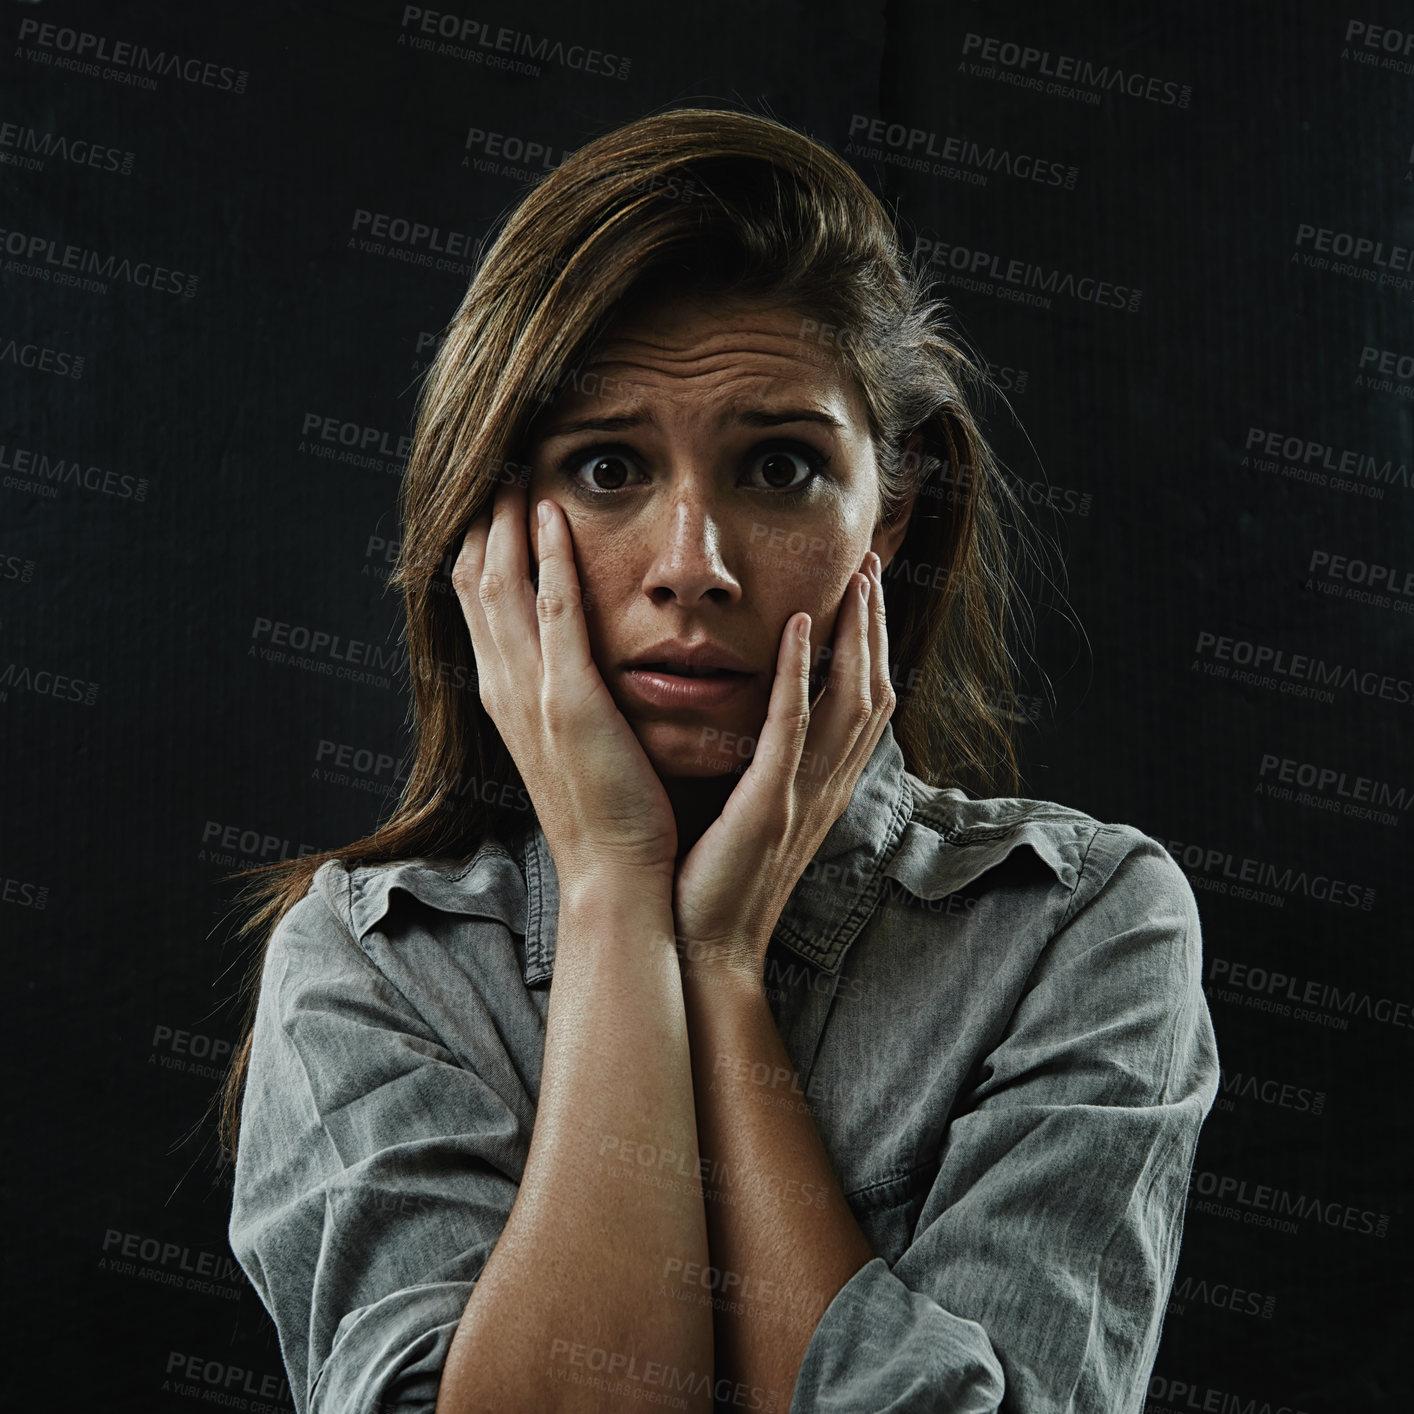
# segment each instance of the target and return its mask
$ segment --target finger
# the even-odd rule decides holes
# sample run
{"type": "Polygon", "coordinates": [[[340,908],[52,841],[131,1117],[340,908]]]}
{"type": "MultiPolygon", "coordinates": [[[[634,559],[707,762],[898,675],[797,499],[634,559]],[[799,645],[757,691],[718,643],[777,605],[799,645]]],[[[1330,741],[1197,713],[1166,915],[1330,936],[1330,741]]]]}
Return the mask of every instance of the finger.
{"type": "Polygon", "coordinates": [[[811,718],[809,698],[810,642],[810,615],[798,612],[788,619],[782,635],[767,713],[756,749],[744,778],[759,782],[770,800],[785,800],[793,787],[811,718]]]}
{"type": "Polygon", "coordinates": [[[530,583],[525,504],[527,497],[525,489],[513,481],[497,486],[478,591],[489,629],[498,650],[506,673],[518,683],[539,685],[543,669],[536,615],[536,591],[530,583]]]}
{"type": "Polygon", "coordinates": [[[889,721],[897,704],[897,700],[891,677],[890,655],[884,589],[882,582],[882,563],[877,553],[871,551],[872,563],[871,572],[875,586],[872,598],[869,634],[869,650],[872,670],[871,683],[871,696],[877,718],[875,739],[882,734],[883,726],[889,721]]]}
{"type": "Polygon", "coordinates": [[[492,660],[499,665],[499,654],[485,617],[478,591],[486,549],[486,539],[491,519],[489,501],[473,517],[464,534],[461,547],[452,570],[452,582],[468,628],[479,678],[492,660]],[[494,660],[487,655],[495,655],[494,660]]]}
{"type": "Polygon", "coordinates": [[[895,708],[896,698],[890,676],[888,639],[881,560],[872,550],[867,557],[867,572],[873,585],[868,616],[867,650],[869,663],[869,687],[871,715],[858,737],[853,750],[861,757],[860,770],[872,754],[895,708]]]}
{"type": "Polygon", "coordinates": [[[863,594],[873,597],[873,583],[869,576],[857,571],[850,579],[835,622],[829,670],[824,694],[816,709],[807,746],[813,759],[831,763],[833,771],[846,765],[861,734],[867,727],[872,713],[868,635],[871,609],[863,594]]]}
{"type": "Polygon", "coordinates": [[[561,507],[549,498],[539,503],[548,509],[544,521],[538,520],[539,585],[536,600],[545,688],[551,693],[594,668],[570,530],[561,507]]]}

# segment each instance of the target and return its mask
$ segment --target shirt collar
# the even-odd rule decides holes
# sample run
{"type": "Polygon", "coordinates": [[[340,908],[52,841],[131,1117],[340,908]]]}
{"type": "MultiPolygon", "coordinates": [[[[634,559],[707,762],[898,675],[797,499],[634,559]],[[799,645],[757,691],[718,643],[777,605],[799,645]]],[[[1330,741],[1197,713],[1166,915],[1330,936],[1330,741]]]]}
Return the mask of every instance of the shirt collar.
{"type": "MultiPolygon", "coordinates": [[[[1027,844],[1070,894],[1075,890],[1096,823],[1092,816],[1053,803],[1007,797],[970,798],[959,787],[932,788],[907,773],[890,724],[886,725],[846,807],[795,884],[773,932],[772,942],[829,974],[838,974],[845,953],[870,917],[889,880],[928,905],[970,883],[1027,844]]],[[[331,861],[323,887],[335,891],[329,900],[341,912],[346,910],[358,938],[377,926],[391,906],[392,892],[400,890],[443,912],[500,921],[515,935],[527,986],[552,977],[559,896],[554,861],[537,822],[519,844],[491,839],[460,865],[427,858],[407,859],[376,867],[336,871],[331,861]]]]}
{"type": "MultiPolygon", "coordinates": [[[[889,722],[859,777],[848,805],[832,826],[795,885],[773,932],[772,940],[831,975],[838,972],[845,953],[873,911],[880,888],[880,873],[899,845],[915,804],[902,753],[889,722]]],[[[546,839],[537,821],[524,839],[523,858],[526,893],[524,981],[529,986],[552,977],[559,902],[557,872],[546,839]]]]}

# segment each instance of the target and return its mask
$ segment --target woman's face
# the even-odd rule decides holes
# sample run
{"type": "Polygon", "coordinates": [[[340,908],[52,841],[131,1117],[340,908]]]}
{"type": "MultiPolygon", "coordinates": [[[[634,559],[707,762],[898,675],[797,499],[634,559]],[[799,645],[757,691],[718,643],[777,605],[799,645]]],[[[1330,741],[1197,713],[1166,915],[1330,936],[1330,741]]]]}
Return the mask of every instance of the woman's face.
{"type": "Polygon", "coordinates": [[[532,428],[524,453],[532,468],[527,506],[533,569],[538,563],[535,506],[541,498],[557,502],[571,527],[592,655],[612,696],[661,776],[714,776],[746,765],[765,720],[782,632],[792,613],[811,613],[812,696],[824,679],[835,620],[850,578],[871,547],[886,565],[903,537],[908,516],[874,534],[880,488],[863,399],[834,347],[802,334],[803,316],[785,309],[675,301],[630,309],[616,322],[591,363],[567,378],[553,403],[532,428]],[[683,689],[681,679],[633,668],[667,639],[682,645],[709,644],[733,656],[747,672],[726,682],[683,689]]]}

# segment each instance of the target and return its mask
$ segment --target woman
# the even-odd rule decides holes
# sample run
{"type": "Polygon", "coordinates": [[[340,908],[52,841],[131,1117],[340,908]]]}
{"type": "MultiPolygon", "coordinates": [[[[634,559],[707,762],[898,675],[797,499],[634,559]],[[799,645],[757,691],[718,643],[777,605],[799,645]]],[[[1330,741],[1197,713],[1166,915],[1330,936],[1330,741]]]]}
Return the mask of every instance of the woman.
{"type": "Polygon", "coordinates": [[[1007,633],[1018,604],[1008,523],[1019,515],[963,396],[974,371],[901,255],[886,211],[845,162],[801,134],[752,114],[680,109],[639,120],[587,144],[525,197],[485,256],[423,387],[405,488],[402,563],[418,735],[406,791],[390,822],[350,848],[283,865],[266,884],[252,1023],[225,1092],[226,1139],[237,1156],[230,1242],[276,1324],[298,1411],[638,1409],[1132,1411],[1141,1408],[1175,1268],[1195,1142],[1218,1085],[1193,896],[1176,864],[1148,836],[1056,804],[992,794],[997,759],[1016,790],[1007,633]],[[439,591],[439,564],[455,550],[454,596],[439,591]]]}

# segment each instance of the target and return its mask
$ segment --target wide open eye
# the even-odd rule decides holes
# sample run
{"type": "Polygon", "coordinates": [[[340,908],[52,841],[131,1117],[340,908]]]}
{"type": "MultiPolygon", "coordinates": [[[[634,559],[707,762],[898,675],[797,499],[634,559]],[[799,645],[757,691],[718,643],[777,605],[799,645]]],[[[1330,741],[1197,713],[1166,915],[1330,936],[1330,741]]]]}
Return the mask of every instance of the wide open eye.
{"type": "Polygon", "coordinates": [[[589,495],[610,494],[631,484],[630,474],[636,462],[633,452],[625,447],[610,445],[596,445],[572,452],[560,462],[558,470],[570,479],[575,488],[589,495]]]}
{"type": "Polygon", "coordinates": [[[766,483],[763,488],[788,497],[802,493],[812,485],[829,461],[829,457],[808,444],[794,441],[782,441],[761,447],[753,453],[751,465],[753,471],[759,470],[766,483]]]}

